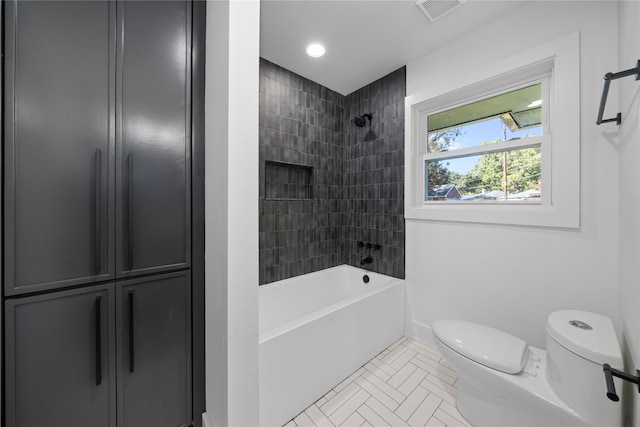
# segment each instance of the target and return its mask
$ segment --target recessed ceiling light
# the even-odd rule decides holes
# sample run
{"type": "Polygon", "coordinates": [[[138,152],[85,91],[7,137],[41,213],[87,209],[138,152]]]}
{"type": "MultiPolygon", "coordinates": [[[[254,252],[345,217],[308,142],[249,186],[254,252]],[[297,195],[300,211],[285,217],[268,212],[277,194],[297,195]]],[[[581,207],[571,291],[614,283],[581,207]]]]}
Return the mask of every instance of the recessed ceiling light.
{"type": "Polygon", "coordinates": [[[534,108],[542,105],[542,100],[539,99],[532,102],[528,105],[527,104],[527,108],[534,108]]]}
{"type": "Polygon", "coordinates": [[[318,43],[313,43],[309,45],[308,45],[306,49],[306,51],[307,55],[314,58],[318,58],[323,56],[326,52],[326,50],[324,46],[318,43]]]}

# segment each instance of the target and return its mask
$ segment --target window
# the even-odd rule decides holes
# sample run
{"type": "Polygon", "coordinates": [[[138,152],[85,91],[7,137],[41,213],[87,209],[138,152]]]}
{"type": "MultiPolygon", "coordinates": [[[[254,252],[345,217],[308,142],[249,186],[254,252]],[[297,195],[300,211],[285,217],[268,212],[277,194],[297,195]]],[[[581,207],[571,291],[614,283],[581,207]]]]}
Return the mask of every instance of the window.
{"type": "Polygon", "coordinates": [[[578,36],[574,34],[501,62],[485,70],[476,70],[466,84],[450,81],[428,92],[406,97],[406,138],[407,166],[405,217],[409,219],[441,220],[564,227],[579,227],[579,71],[578,36]]]}
{"type": "Polygon", "coordinates": [[[429,202],[473,202],[477,203],[506,202],[534,202],[539,204],[542,200],[542,147],[545,143],[548,123],[543,93],[548,88],[548,79],[544,78],[506,92],[442,111],[424,115],[427,130],[424,141],[424,164],[425,184],[424,201],[429,202]]]}

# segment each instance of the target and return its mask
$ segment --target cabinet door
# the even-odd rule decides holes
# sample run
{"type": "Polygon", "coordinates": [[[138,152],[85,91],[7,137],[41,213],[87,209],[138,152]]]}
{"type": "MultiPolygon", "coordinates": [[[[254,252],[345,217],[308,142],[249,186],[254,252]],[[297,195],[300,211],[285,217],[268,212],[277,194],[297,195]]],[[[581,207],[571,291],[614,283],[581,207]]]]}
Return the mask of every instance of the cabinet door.
{"type": "Polygon", "coordinates": [[[152,426],[157,427],[174,427],[190,425],[192,420],[191,399],[191,344],[190,275],[187,271],[140,279],[131,279],[117,285],[118,335],[118,387],[119,426],[126,427],[152,426]]]}
{"type": "Polygon", "coordinates": [[[117,225],[118,246],[117,265],[118,277],[158,272],[188,267],[190,263],[190,137],[191,3],[183,1],[127,1],[119,3],[118,11],[122,48],[118,64],[119,106],[117,181],[117,198],[118,202],[117,225]]]}
{"type": "Polygon", "coordinates": [[[103,285],[79,290],[65,291],[7,301],[5,306],[6,348],[5,368],[6,380],[6,422],[8,427],[112,427],[116,426],[115,411],[115,329],[114,290],[113,285],[103,285]]]}
{"type": "Polygon", "coordinates": [[[110,279],[114,277],[114,267],[112,219],[115,213],[111,191],[115,167],[115,90],[115,4],[98,0],[94,1],[28,1],[6,2],[5,23],[6,56],[4,109],[5,129],[4,141],[5,243],[5,282],[6,296],[110,279]]]}

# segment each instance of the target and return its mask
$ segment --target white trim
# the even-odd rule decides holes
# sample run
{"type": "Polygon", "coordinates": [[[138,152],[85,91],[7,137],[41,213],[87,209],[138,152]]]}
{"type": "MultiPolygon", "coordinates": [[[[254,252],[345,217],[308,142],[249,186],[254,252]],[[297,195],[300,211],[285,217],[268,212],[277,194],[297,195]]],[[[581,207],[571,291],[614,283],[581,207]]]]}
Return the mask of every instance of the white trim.
{"type": "MultiPolygon", "coordinates": [[[[575,228],[580,227],[580,101],[579,34],[576,32],[488,66],[434,85],[427,90],[405,98],[405,218],[415,220],[431,220],[575,228]],[[500,90],[535,80],[552,73],[549,88],[548,126],[543,128],[544,134],[551,133],[551,142],[542,142],[542,192],[544,199],[541,203],[515,204],[507,203],[495,204],[424,204],[424,156],[421,137],[426,130],[421,118],[425,111],[435,110],[436,106],[461,104],[485,97],[500,90]]],[[[454,157],[450,151],[446,157],[454,157]]]]}
{"type": "Polygon", "coordinates": [[[405,319],[405,336],[409,337],[415,340],[419,341],[425,345],[432,348],[437,348],[435,342],[433,338],[432,331],[431,327],[412,319],[405,319]]]}
{"type": "Polygon", "coordinates": [[[537,147],[541,146],[545,136],[536,136],[534,137],[530,137],[487,145],[478,145],[456,150],[430,153],[423,156],[423,161],[431,161],[443,159],[454,159],[463,157],[507,151],[518,149],[537,147]]]}
{"type": "Polygon", "coordinates": [[[208,419],[207,412],[203,412],[205,413],[202,413],[202,423],[203,427],[213,427],[208,421],[208,419]]]}

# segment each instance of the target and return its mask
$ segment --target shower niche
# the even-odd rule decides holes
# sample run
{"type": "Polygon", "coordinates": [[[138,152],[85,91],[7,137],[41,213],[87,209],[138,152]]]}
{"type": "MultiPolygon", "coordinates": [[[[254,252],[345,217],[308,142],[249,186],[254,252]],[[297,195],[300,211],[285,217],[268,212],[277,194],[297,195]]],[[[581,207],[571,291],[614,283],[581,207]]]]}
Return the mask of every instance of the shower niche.
{"type": "Polygon", "coordinates": [[[309,200],[313,199],[313,167],[309,166],[273,161],[265,161],[265,176],[264,180],[265,196],[265,200],[309,200]]]}

